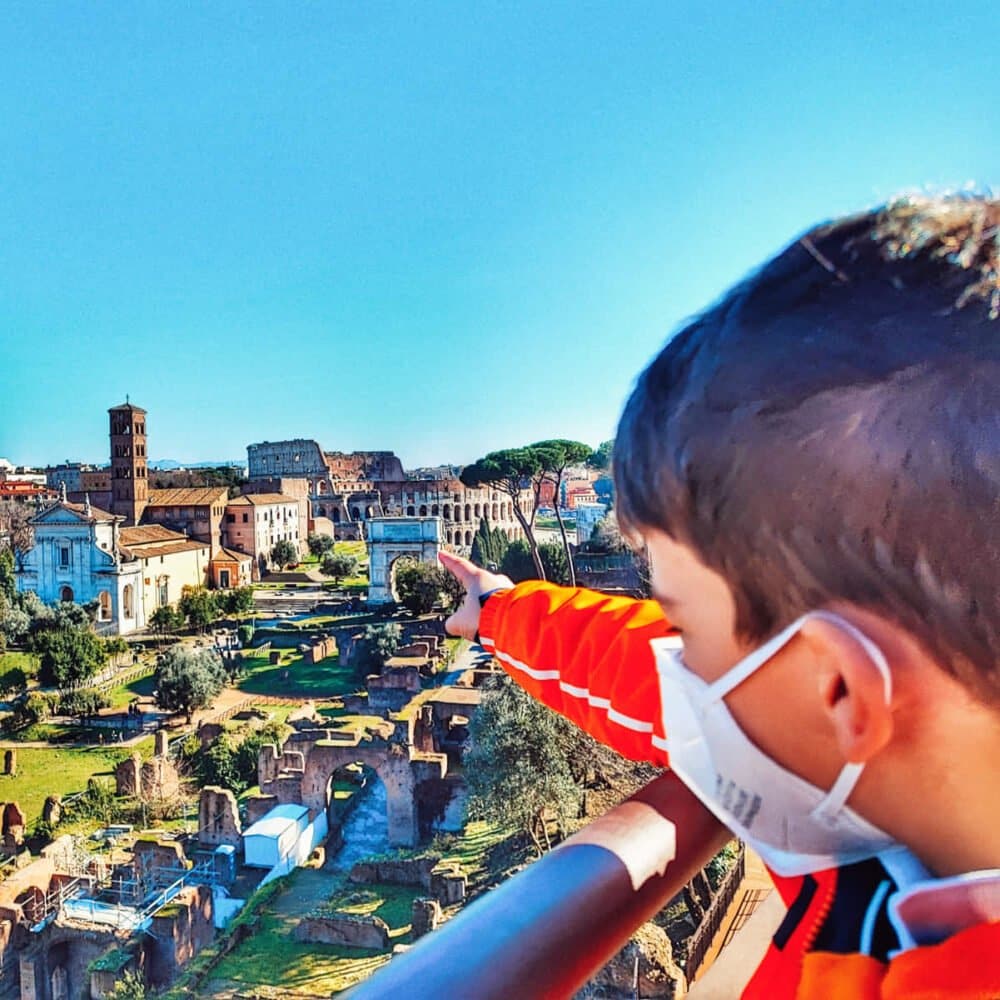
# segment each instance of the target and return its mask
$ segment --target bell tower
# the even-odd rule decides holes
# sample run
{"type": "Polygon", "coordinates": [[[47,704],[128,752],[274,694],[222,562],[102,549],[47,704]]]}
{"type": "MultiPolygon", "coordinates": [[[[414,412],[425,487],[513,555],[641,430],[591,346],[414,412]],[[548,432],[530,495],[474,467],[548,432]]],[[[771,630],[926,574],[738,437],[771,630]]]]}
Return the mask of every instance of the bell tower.
{"type": "Polygon", "coordinates": [[[110,409],[111,481],[112,495],[111,512],[125,517],[124,526],[138,525],[148,501],[147,457],[146,444],[146,411],[132,404],[127,400],[125,404],[110,409]]]}

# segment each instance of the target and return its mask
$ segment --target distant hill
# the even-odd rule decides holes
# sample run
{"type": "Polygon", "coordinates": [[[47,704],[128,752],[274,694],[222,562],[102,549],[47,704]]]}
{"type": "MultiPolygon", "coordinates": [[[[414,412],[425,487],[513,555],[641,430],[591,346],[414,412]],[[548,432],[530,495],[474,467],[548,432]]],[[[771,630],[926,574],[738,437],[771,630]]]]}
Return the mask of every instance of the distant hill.
{"type": "Polygon", "coordinates": [[[149,463],[149,468],[155,470],[170,471],[178,469],[194,469],[224,467],[243,467],[247,464],[245,460],[228,460],[193,462],[184,462],[171,459],[161,459],[149,463]]]}

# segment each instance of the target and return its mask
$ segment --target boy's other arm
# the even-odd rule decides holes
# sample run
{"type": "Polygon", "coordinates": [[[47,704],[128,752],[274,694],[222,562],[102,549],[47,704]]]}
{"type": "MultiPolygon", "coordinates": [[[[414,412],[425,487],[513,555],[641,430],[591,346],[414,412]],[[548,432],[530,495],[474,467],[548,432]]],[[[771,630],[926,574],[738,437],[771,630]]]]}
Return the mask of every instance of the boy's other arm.
{"type": "Polygon", "coordinates": [[[564,588],[540,581],[527,581],[512,588],[509,580],[483,571],[467,561],[442,552],[442,563],[459,578],[468,591],[465,603],[446,623],[449,630],[470,637],[477,631],[482,645],[526,691],[626,757],[667,767],[658,682],[650,640],[668,633],[671,629],[657,603],[614,597],[579,588],[564,588]],[[501,587],[479,609],[480,595],[501,587]]]}

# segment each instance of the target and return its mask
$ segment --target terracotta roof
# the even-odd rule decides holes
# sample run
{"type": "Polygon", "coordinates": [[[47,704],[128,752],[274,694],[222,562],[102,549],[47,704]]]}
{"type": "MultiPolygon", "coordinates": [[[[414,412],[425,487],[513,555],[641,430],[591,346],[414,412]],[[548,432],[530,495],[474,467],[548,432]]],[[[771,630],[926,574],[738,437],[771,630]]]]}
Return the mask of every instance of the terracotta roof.
{"type": "Polygon", "coordinates": [[[120,529],[119,538],[119,550],[130,558],[144,558],[210,548],[208,543],[192,539],[185,535],[159,526],[141,526],[120,529]]]}
{"type": "Polygon", "coordinates": [[[119,534],[121,544],[126,547],[157,542],[172,542],[188,540],[188,536],[171,530],[160,525],[151,525],[122,528],[119,534]]]}
{"type": "Polygon", "coordinates": [[[282,494],[274,493],[265,493],[263,494],[251,494],[238,496],[228,501],[229,505],[256,505],[291,504],[299,503],[296,499],[282,494]]]}
{"type": "Polygon", "coordinates": [[[209,548],[209,544],[186,539],[175,543],[156,543],[141,545],[134,545],[127,547],[119,546],[119,550],[129,558],[141,559],[209,548]]]}
{"type": "Polygon", "coordinates": [[[228,492],[227,487],[191,487],[187,488],[154,489],[149,491],[148,506],[156,507],[173,506],[210,506],[226,499],[228,492]]]}
{"type": "MultiPolygon", "coordinates": [[[[89,513],[90,519],[94,521],[110,521],[115,520],[115,515],[91,505],[89,513]]],[[[69,502],[60,502],[58,505],[74,512],[84,517],[88,516],[87,509],[85,504],[69,502]]]]}
{"type": "Polygon", "coordinates": [[[108,412],[125,411],[146,414],[147,411],[129,402],[127,402],[111,408],[110,408],[108,412]]]}
{"type": "Polygon", "coordinates": [[[236,552],[225,548],[221,548],[212,559],[211,562],[252,562],[254,557],[249,554],[236,552]]]}

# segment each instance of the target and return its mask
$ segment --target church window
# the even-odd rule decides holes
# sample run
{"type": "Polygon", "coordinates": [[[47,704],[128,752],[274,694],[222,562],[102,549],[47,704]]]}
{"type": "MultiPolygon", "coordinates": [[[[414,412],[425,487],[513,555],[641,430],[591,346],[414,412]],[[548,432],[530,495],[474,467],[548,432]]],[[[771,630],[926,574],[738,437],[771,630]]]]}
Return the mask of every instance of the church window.
{"type": "Polygon", "coordinates": [[[112,617],[111,596],[108,591],[102,590],[99,594],[99,620],[103,622],[110,621],[112,617]]]}
{"type": "Polygon", "coordinates": [[[122,596],[123,613],[125,618],[133,618],[133,589],[131,584],[126,584],[123,589],[122,596]]]}
{"type": "Polygon", "coordinates": [[[71,549],[69,545],[59,545],[59,564],[60,568],[69,568],[71,564],[71,549]]]}

